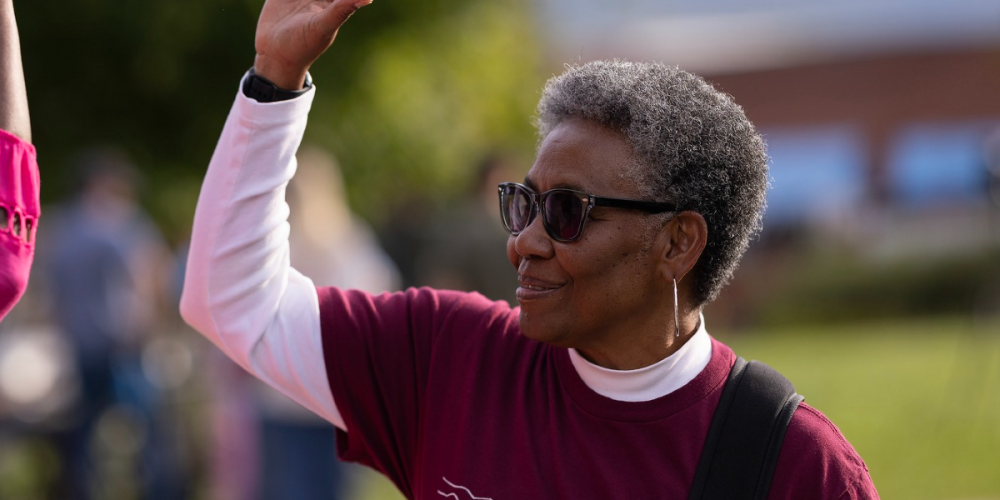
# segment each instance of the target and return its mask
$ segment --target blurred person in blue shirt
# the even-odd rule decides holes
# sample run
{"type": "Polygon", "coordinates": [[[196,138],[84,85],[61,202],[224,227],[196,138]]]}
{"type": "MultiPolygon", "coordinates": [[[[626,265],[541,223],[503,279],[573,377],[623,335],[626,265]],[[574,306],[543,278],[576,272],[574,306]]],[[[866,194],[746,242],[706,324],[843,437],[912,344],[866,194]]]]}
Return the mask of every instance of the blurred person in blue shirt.
{"type": "Polygon", "coordinates": [[[141,462],[165,463],[163,459],[150,457],[149,445],[158,438],[152,424],[158,397],[157,389],[145,379],[141,366],[141,351],[144,339],[157,330],[161,316],[167,257],[166,245],[158,229],[136,203],[136,191],[139,181],[138,172],[124,153],[114,148],[97,148],[81,154],[75,165],[77,192],[71,201],[51,209],[48,227],[42,229],[47,246],[41,256],[51,303],[52,318],[73,348],[81,391],[72,426],[63,443],[70,493],[72,498],[89,498],[93,491],[102,489],[100,467],[102,458],[95,455],[95,433],[99,420],[114,408],[125,411],[114,414],[124,418],[141,442],[140,457],[135,457],[137,471],[142,470],[142,488],[170,499],[162,466],[151,466],[141,462]]]}

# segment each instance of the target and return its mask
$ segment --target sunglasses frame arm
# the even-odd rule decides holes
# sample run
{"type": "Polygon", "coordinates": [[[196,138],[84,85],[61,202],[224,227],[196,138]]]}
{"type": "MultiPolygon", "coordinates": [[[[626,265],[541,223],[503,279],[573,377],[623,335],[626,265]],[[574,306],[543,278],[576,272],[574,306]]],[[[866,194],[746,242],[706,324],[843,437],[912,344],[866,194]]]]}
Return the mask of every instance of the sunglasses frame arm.
{"type": "Polygon", "coordinates": [[[620,199],[600,197],[592,195],[588,195],[591,200],[591,206],[601,206],[639,210],[650,213],[654,213],[675,212],[680,209],[674,204],[634,200],[620,199]]]}

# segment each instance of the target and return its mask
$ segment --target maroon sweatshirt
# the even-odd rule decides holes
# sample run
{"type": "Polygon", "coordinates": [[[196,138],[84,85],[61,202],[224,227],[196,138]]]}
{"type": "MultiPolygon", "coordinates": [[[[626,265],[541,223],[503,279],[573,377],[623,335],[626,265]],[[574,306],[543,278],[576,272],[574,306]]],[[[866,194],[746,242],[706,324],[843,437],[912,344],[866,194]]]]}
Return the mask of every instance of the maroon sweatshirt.
{"type": "MultiPolygon", "coordinates": [[[[686,499],[715,408],[735,355],[729,347],[713,339],[711,362],[694,380],[671,394],[646,402],[618,402],[595,393],[579,378],[565,349],[530,340],[519,333],[518,310],[475,294],[418,289],[378,296],[324,287],[319,292],[324,353],[331,389],[349,432],[337,431],[340,458],[365,464],[387,475],[408,499],[686,499]]],[[[770,493],[770,499],[878,499],[866,465],[833,423],[805,403],[795,413],[785,438],[770,493]]]]}

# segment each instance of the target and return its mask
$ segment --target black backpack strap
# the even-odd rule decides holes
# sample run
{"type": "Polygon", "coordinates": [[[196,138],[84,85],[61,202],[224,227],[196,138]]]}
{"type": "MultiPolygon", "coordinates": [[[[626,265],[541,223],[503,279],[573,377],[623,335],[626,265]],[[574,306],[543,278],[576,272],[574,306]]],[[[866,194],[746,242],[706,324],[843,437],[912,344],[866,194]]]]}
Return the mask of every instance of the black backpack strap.
{"type": "Polygon", "coordinates": [[[711,424],[698,466],[690,494],[689,500],[740,499],[766,500],[786,430],[794,412],[803,398],[794,392],[794,386],[782,375],[765,364],[757,361],[747,362],[739,356],[729,375],[711,424]]]}

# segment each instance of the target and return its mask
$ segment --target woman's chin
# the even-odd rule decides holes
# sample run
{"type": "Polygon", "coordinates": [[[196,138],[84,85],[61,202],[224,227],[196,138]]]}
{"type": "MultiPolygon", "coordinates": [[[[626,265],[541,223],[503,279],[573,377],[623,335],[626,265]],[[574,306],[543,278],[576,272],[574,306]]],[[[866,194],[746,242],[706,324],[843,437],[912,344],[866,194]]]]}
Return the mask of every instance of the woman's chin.
{"type": "Polygon", "coordinates": [[[521,333],[529,339],[559,347],[572,347],[572,341],[566,333],[566,325],[549,314],[532,314],[525,311],[522,307],[519,317],[519,325],[521,333]]]}

